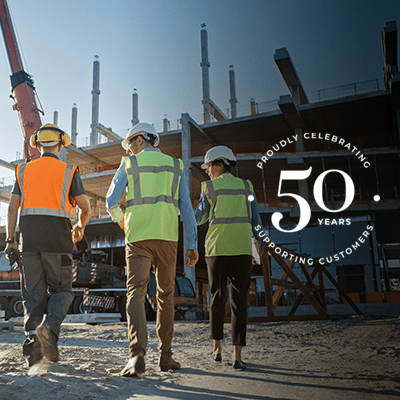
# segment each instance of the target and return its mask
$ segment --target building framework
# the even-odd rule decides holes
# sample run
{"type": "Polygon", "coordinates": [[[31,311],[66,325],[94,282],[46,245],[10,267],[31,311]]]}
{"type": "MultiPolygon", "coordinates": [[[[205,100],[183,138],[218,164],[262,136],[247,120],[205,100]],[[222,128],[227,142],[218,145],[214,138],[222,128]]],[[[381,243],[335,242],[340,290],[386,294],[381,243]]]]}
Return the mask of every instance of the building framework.
{"type": "MultiPolygon", "coordinates": [[[[233,65],[229,71],[230,93],[230,109],[225,114],[210,97],[208,45],[205,25],[200,31],[201,38],[203,97],[203,122],[195,121],[187,112],[181,115],[179,129],[171,130],[169,122],[164,120],[164,131],[160,133],[160,149],[165,153],[183,160],[192,203],[195,208],[200,196],[200,183],[208,178],[200,167],[207,150],[215,145],[228,145],[238,158],[235,175],[252,181],[262,220],[269,233],[270,240],[296,252],[315,258],[332,258],[331,264],[326,259],[326,268],[336,278],[347,293],[356,293],[361,301],[367,301],[368,294],[387,292],[396,289],[395,279],[400,278],[400,232],[397,228],[400,217],[400,148],[400,74],[397,61],[397,29],[395,20],[387,23],[382,32],[382,46],[384,57],[384,79],[343,86],[307,95],[287,48],[276,49],[274,60],[291,94],[281,96],[278,101],[261,104],[251,101],[249,115],[238,116],[233,65]],[[271,223],[272,214],[282,212],[281,228],[292,231],[298,223],[300,215],[299,206],[294,196],[281,196],[278,191],[283,171],[306,171],[312,168],[308,179],[283,181],[281,192],[298,195],[306,200],[311,210],[311,218],[305,229],[295,232],[283,233],[271,223]],[[336,214],[331,212],[342,208],[348,194],[343,174],[336,171],[345,172],[354,184],[354,199],[346,209],[336,214]],[[347,252],[363,234],[367,226],[372,226],[371,234],[365,238],[360,249],[347,252]],[[316,199],[315,187],[321,192],[323,206],[316,199]],[[333,258],[342,251],[346,257],[333,258]],[[324,181],[318,178],[325,174],[324,181]]],[[[77,147],[76,128],[77,108],[72,109],[72,144],[67,148],[66,161],[79,166],[84,186],[91,203],[93,216],[85,231],[93,248],[101,248],[111,253],[111,261],[117,265],[124,265],[124,240],[122,230],[112,222],[105,209],[106,193],[124,152],[121,146],[121,137],[98,122],[99,94],[99,62],[96,58],[93,65],[92,120],[89,146],[77,147]],[[99,134],[107,138],[105,143],[98,143],[99,134]]],[[[187,244],[179,241],[178,273],[184,273],[195,283],[198,292],[206,295],[207,275],[203,248],[205,228],[199,227],[201,259],[196,268],[184,268],[182,259],[187,244]]],[[[133,92],[132,125],[138,123],[138,94],[133,92]]],[[[1,202],[9,202],[11,186],[0,187],[1,202]]],[[[343,301],[332,286],[331,301],[338,302],[343,301]]],[[[261,268],[255,267],[252,275],[261,275],[261,268]]],[[[6,236],[3,228],[0,233],[0,242],[6,236]]],[[[294,270],[301,278],[303,272],[294,270]]],[[[271,266],[274,277],[274,261],[271,266]]]]}

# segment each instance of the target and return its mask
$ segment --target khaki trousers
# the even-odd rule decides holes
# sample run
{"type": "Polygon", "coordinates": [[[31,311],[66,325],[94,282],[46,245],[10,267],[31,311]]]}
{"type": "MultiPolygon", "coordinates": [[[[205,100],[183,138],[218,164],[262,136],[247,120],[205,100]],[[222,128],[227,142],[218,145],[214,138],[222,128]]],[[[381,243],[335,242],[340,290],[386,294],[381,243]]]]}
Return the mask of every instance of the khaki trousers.
{"type": "Polygon", "coordinates": [[[127,312],[129,351],[131,357],[140,354],[145,355],[148,340],[145,310],[145,298],[150,277],[150,269],[153,264],[157,286],[157,311],[156,328],[159,341],[158,350],[161,358],[169,358],[172,354],[171,347],[173,335],[174,319],[174,300],[177,248],[177,242],[158,240],[147,240],[126,244],[127,282],[127,312]]]}

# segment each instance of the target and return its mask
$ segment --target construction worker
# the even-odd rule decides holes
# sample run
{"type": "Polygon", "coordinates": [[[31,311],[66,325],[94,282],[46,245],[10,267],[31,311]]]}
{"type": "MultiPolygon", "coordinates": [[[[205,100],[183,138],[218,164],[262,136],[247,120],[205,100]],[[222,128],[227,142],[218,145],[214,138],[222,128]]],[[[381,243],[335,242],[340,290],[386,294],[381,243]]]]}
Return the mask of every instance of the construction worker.
{"type": "Polygon", "coordinates": [[[209,226],[205,240],[205,254],[211,290],[211,299],[210,320],[211,336],[214,341],[214,362],[222,362],[222,353],[223,326],[225,315],[225,306],[227,298],[227,279],[229,279],[229,291],[232,320],[232,342],[234,346],[233,369],[240,369],[247,368],[241,357],[242,346],[246,346],[247,294],[250,282],[250,275],[252,267],[252,246],[251,235],[257,225],[261,225],[261,221],[251,182],[235,177],[231,174],[231,168],[236,165],[236,158],[231,149],[225,146],[217,146],[210,149],[206,154],[202,167],[211,179],[202,183],[200,200],[196,212],[198,226],[209,221],[209,226]]]}
{"type": "Polygon", "coordinates": [[[108,212],[112,218],[125,231],[127,274],[127,315],[130,359],[120,374],[124,376],[137,376],[145,371],[145,357],[147,344],[147,334],[145,308],[145,298],[150,277],[150,269],[153,264],[157,285],[157,320],[156,327],[159,340],[159,366],[162,371],[180,369],[180,364],[173,359],[171,349],[174,319],[174,296],[179,223],[178,214],[179,209],[182,219],[189,250],[185,254],[185,263],[189,266],[195,265],[198,260],[197,241],[197,228],[184,172],[182,160],[165,155],[156,147],[159,143],[159,137],[154,127],[147,123],[139,123],[130,129],[121,144],[129,156],[124,157],[109,188],[106,200],[108,212]],[[121,211],[120,200],[126,192],[126,212],[121,211]]]}
{"type": "Polygon", "coordinates": [[[19,231],[19,242],[21,253],[21,291],[24,308],[24,327],[26,339],[23,345],[23,355],[27,357],[28,365],[31,366],[39,362],[44,356],[54,363],[60,359],[57,344],[60,332],[60,326],[66,315],[73,298],[72,285],[72,258],[73,242],[79,242],[83,237],[85,227],[90,217],[90,207],[76,166],[65,163],[59,160],[61,148],[70,144],[70,136],[54,125],[46,123],[31,136],[30,145],[40,151],[42,157],[28,163],[19,164],[16,169],[16,178],[11,194],[7,216],[6,235],[6,248],[11,264],[19,259],[16,235],[17,214],[20,208],[19,231]],[[80,210],[78,220],[71,230],[70,214],[76,204],[80,210]]]}

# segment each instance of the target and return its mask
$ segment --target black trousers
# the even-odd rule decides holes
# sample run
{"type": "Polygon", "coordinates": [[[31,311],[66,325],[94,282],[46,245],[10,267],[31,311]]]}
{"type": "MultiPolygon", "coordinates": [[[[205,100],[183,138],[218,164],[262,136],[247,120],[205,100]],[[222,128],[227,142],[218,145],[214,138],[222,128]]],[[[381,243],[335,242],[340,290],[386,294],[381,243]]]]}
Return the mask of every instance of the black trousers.
{"type": "Polygon", "coordinates": [[[206,260],[211,291],[211,303],[210,318],[211,338],[215,340],[219,340],[223,339],[223,326],[225,314],[225,306],[227,298],[227,278],[229,281],[229,293],[231,309],[232,341],[233,345],[246,346],[247,300],[247,294],[250,282],[250,276],[252,264],[252,256],[248,255],[240,255],[238,256],[223,256],[205,257],[206,260]]]}

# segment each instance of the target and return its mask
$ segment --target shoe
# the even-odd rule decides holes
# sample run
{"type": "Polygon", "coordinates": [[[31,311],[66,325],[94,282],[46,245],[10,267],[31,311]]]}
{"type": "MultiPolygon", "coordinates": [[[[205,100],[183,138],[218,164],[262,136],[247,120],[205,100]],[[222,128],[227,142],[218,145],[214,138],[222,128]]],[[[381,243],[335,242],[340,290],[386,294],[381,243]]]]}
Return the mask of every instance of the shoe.
{"type": "Polygon", "coordinates": [[[219,363],[223,362],[222,361],[222,357],[221,353],[215,353],[213,358],[214,360],[214,362],[219,363]]]}
{"type": "Polygon", "coordinates": [[[59,354],[57,346],[57,340],[56,336],[52,331],[50,327],[46,325],[42,325],[37,328],[36,333],[37,331],[37,337],[41,345],[42,351],[44,356],[50,361],[55,362],[59,362],[59,354]]]}
{"type": "Polygon", "coordinates": [[[120,373],[121,376],[128,377],[135,377],[139,374],[141,374],[145,372],[145,363],[144,358],[145,357],[140,354],[130,358],[130,359],[125,367],[120,373]]]}
{"type": "Polygon", "coordinates": [[[247,368],[247,364],[241,361],[237,360],[236,359],[232,366],[233,368],[234,369],[239,370],[243,370],[247,368]]]}
{"type": "Polygon", "coordinates": [[[161,371],[176,370],[181,368],[181,367],[180,363],[176,362],[172,357],[168,358],[169,359],[160,358],[159,362],[159,366],[161,370],[161,371]]]}
{"type": "Polygon", "coordinates": [[[23,355],[27,357],[28,367],[31,367],[41,361],[43,357],[43,355],[40,342],[35,338],[37,337],[29,337],[31,338],[26,338],[26,339],[23,345],[23,355]]]}

